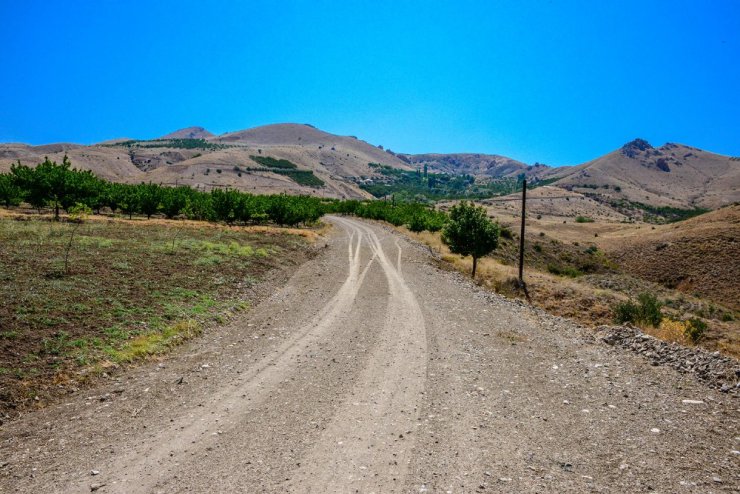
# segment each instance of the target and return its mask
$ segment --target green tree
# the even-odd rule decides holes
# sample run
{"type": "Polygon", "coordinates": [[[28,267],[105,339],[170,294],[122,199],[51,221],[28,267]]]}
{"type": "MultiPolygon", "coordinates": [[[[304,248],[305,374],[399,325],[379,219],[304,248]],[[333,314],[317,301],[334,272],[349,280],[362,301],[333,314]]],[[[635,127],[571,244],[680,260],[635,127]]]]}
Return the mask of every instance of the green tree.
{"type": "Polygon", "coordinates": [[[498,246],[499,226],[490,221],[484,209],[463,201],[450,209],[450,218],[442,232],[442,239],[452,252],[464,256],[473,256],[472,277],[475,277],[477,262],[479,258],[492,252],[498,246]]]}
{"type": "Polygon", "coordinates": [[[22,198],[22,189],[16,185],[12,175],[8,174],[0,174],[0,202],[7,207],[20,205],[22,198]]]}
{"type": "Polygon", "coordinates": [[[110,184],[109,189],[109,205],[112,210],[120,209],[121,212],[128,215],[130,220],[134,213],[138,213],[140,210],[139,191],[139,186],[124,184],[110,184]]]}
{"type": "Polygon", "coordinates": [[[217,221],[223,221],[229,224],[234,223],[237,219],[237,212],[239,207],[240,197],[240,193],[237,191],[229,189],[224,190],[215,188],[210,192],[212,209],[214,215],[213,219],[217,221]]]}
{"type": "Polygon", "coordinates": [[[54,219],[58,221],[60,208],[69,198],[70,186],[70,171],[71,163],[65,154],[61,165],[46,158],[45,161],[37,165],[33,173],[36,188],[45,195],[47,202],[54,208],[54,219]]]}
{"type": "Polygon", "coordinates": [[[187,204],[189,198],[193,192],[191,188],[186,186],[179,186],[181,187],[169,188],[162,188],[161,201],[162,211],[168,219],[172,219],[183,212],[187,204]]]}
{"type": "Polygon", "coordinates": [[[149,219],[160,210],[162,197],[162,186],[150,183],[148,184],[140,184],[138,187],[138,193],[139,211],[147,216],[147,219],[149,219]]]}

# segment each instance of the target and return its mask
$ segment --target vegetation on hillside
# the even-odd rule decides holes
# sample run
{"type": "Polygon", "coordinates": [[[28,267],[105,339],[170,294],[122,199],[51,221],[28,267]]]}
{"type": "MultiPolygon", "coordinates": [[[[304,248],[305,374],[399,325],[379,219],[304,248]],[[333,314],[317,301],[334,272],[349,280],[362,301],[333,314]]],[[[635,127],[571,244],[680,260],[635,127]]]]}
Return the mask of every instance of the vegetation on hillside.
{"type": "Polygon", "coordinates": [[[250,159],[266,167],[271,168],[291,169],[295,169],[298,167],[293,163],[286,159],[277,159],[272,157],[266,156],[260,156],[250,155],[250,159]]]}
{"type": "MultiPolygon", "coordinates": [[[[360,185],[362,189],[367,191],[376,197],[383,197],[394,196],[397,201],[431,201],[457,199],[479,199],[509,194],[521,191],[523,175],[518,178],[505,178],[485,180],[477,179],[471,175],[454,175],[443,173],[431,173],[426,170],[407,171],[376,163],[369,163],[369,166],[382,174],[384,178],[372,183],[364,183],[360,185]]],[[[537,182],[527,187],[539,186],[553,182],[550,180],[537,182]]]]}
{"type": "Polygon", "coordinates": [[[106,147],[149,148],[168,148],[191,149],[216,150],[232,147],[228,145],[209,142],[204,139],[188,138],[176,138],[172,139],[138,140],[128,140],[102,145],[106,147]]]}
{"type": "Polygon", "coordinates": [[[671,223],[685,220],[709,212],[709,209],[698,207],[688,209],[666,206],[657,206],[624,199],[612,199],[597,195],[589,194],[585,194],[589,197],[598,201],[603,202],[617,211],[627,216],[632,217],[638,215],[644,222],[658,224],[671,223]]]}

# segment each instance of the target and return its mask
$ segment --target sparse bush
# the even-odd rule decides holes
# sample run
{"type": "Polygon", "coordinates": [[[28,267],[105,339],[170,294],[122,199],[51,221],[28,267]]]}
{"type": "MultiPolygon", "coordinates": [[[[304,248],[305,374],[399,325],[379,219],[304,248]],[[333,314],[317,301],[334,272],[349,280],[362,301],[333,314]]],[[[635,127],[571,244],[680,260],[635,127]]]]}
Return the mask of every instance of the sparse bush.
{"type": "Polygon", "coordinates": [[[645,292],[638,295],[638,299],[640,306],[640,321],[656,327],[660,324],[662,317],[661,309],[662,305],[652,293],[645,292]]]}
{"type": "Polygon", "coordinates": [[[639,307],[633,301],[627,301],[625,302],[619,302],[612,307],[612,311],[614,315],[614,321],[616,324],[633,323],[638,319],[639,307]]]}
{"type": "Polygon", "coordinates": [[[638,295],[638,299],[637,303],[630,301],[618,303],[612,307],[615,323],[620,324],[628,322],[646,324],[657,328],[660,324],[663,318],[661,311],[662,305],[653,294],[645,292],[638,295]]]}
{"type": "Polygon", "coordinates": [[[569,266],[564,266],[556,264],[548,264],[547,269],[550,273],[561,276],[566,276],[574,278],[582,275],[583,273],[577,269],[573,267],[569,266]]]}
{"type": "Polygon", "coordinates": [[[583,216],[578,216],[575,218],[575,222],[578,223],[593,223],[594,221],[592,218],[583,216]]]}
{"type": "Polygon", "coordinates": [[[685,334],[693,343],[697,343],[703,338],[705,333],[707,329],[707,324],[700,319],[696,318],[690,318],[686,323],[685,334]]]}
{"type": "Polygon", "coordinates": [[[420,232],[426,230],[426,223],[421,215],[413,215],[407,225],[409,229],[413,232],[420,232]]]}

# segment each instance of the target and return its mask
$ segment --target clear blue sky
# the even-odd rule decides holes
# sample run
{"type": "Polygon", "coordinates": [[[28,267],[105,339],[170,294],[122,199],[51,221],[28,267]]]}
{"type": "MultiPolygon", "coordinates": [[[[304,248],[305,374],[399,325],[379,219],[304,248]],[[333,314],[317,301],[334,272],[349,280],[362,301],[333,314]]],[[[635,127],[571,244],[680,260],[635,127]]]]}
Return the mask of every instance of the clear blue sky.
{"type": "Polygon", "coordinates": [[[486,152],[503,154],[530,163],[537,161],[555,165],[583,163],[638,136],[658,145],[670,140],[725,154],[740,155],[740,1],[478,1],[232,1],[68,1],[0,0],[0,141],[43,143],[64,141],[91,143],[115,137],[153,138],[182,127],[200,125],[218,133],[278,122],[310,123],[329,132],[354,136],[404,152],[486,152]]]}

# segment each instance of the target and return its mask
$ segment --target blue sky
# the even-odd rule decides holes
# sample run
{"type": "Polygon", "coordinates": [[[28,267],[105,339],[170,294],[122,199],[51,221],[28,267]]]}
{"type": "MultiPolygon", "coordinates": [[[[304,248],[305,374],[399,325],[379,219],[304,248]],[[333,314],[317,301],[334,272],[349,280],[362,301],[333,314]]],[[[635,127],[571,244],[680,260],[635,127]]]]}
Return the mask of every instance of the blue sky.
{"type": "Polygon", "coordinates": [[[481,152],[502,154],[530,163],[577,164],[599,156],[638,136],[654,144],[681,142],[723,154],[740,155],[740,1],[448,1],[252,1],[230,2],[18,1],[0,0],[0,82],[0,141],[43,143],[65,141],[91,143],[115,137],[153,138],[182,127],[200,124],[217,134],[277,122],[310,123],[329,132],[354,136],[403,152],[481,152]]]}

